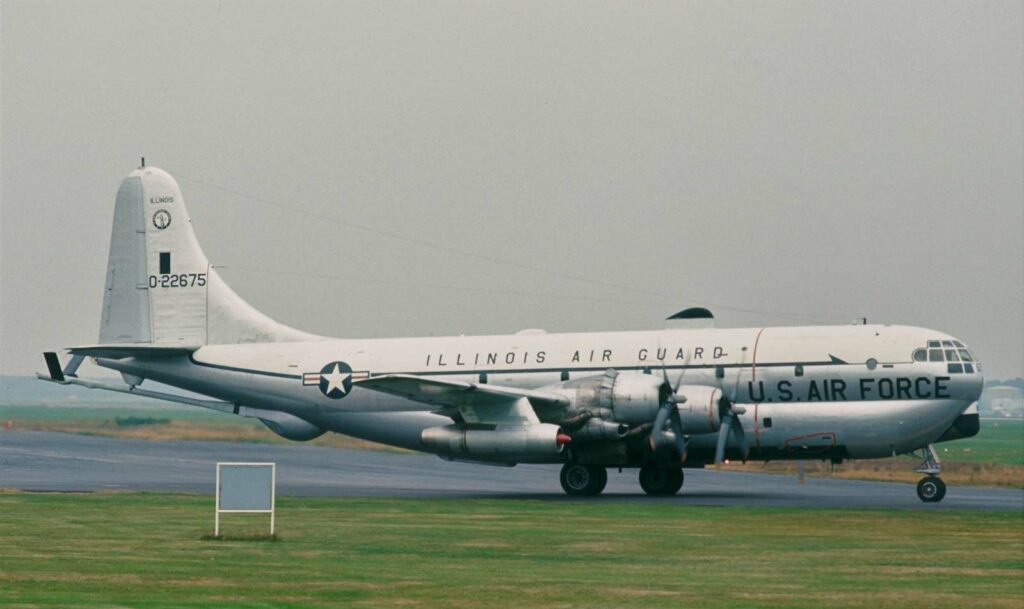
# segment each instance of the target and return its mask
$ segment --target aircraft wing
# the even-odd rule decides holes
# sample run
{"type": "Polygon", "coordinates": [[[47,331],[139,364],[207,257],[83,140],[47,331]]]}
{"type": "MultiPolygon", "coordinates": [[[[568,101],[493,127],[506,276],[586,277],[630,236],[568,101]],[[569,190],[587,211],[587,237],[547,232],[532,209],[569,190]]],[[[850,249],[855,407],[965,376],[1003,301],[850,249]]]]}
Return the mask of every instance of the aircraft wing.
{"type": "Polygon", "coordinates": [[[355,386],[381,392],[440,407],[448,415],[454,409],[468,422],[500,423],[507,422],[539,422],[534,408],[550,409],[568,407],[568,399],[553,393],[493,385],[400,374],[387,374],[354,382],[355,386]]]}

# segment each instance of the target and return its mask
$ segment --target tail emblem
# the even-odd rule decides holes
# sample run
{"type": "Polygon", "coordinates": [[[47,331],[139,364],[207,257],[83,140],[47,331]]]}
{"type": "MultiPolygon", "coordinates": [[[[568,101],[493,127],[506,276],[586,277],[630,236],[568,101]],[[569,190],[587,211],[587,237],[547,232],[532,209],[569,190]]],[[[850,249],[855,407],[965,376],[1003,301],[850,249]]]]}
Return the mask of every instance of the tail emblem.
{"type": "Polygon", "coordinates": [[[159,209],[153,216],[153,224],[157,229],[162,230],[168,227],[171,222],[171,216],[169,212],[163,209],[159,209]]]}

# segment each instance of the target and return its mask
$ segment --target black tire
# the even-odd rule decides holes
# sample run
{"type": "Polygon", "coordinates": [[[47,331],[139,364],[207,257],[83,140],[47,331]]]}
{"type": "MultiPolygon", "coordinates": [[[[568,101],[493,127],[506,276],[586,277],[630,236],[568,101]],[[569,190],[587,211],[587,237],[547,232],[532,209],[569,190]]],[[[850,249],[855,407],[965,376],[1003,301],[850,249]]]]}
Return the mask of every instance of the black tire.
{"type": "Polygon", "coordinates": [[[682,469],[678,467],[649,464],[642,467],[639,474],[639,480],[641,487],[647,495],[658,496],[668,496],[675,495],[683,485],[684,477],[682,469]]]}
{"type": "Polygon", "coordinates": [[[926,476],[919,481],[917,485],[917,494],[920,500],[924,502],[938,502],[942,500],[946,493],[946,486],[944,482],[936,476],[926,476]]]}
{"type": "Polygon", "coordinates": [[[607,472],[604,467],[572,463],[568,463],[563,466],[560,475],[560,482],[563,489],[567,494],[575,496],[595,496],[600,494],[604,489],[607,483],[607,472]]]}

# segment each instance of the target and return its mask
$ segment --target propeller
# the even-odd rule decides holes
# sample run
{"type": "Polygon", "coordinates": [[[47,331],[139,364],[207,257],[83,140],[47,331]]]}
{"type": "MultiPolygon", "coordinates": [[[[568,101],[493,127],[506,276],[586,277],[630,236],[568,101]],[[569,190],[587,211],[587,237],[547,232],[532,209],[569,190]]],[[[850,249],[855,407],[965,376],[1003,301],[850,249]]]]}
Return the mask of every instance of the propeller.
{"type": "Polygon", "coordinates": [[[732,405],[724,396],[719,403],[721,422],[715,456],[715,465],[721,464],[724,460],[725,447],[731,434],[735,436],[740,444],[742,456],[745,460],[748,449],[745,435],[739,417],[747,411],[744,407],[732,405]]]}
{"type": "Polygon", "coordinates": [[[675,393],[682,381],[682,372],[674,387],[667,376],[667,369],[663,366],[662,371],[667,393],[656,415],[650,434],[650,445],[655,454],[668,453],[673,460],[683,461],[686,453],[686,444],[677,408],[679,401],[675,393]]]}

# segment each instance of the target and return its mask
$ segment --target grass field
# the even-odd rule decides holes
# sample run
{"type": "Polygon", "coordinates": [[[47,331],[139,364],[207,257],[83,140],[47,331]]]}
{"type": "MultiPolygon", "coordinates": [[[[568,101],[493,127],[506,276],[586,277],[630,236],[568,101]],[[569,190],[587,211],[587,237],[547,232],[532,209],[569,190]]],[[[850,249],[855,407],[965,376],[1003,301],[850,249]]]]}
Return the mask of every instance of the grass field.
{"type": "MultiPolygon", "coordinates": [[[[55,495],[0,493],[0,605],[7,607],[607,607],[906,607],[935,608],[1020,607],[1024,599],[1024,514],[1012,513],[913,511],[860,511],[710,508],[567,501],[282,498],[278,504],[278,541],[203,541],[212,528],[212,497],[134,494],[55,495]]],[[[252,533],[266,516],[226,515],[226,535],[252,533]]]]}
{"type": "MultiPolygon", "coordinates": [[[[194,440],[266,443],[288,443],[292,441],[279,437],[265,427],[260,421],[200,408],[147,406],[142,408],[129,406],[100,407],[92,406],[8,406],[0,407],[0,421],[9,420],[18,430],[49,431],[152,440],[194,440]],[[126,425],[118,423],[133,419],[155,419],[150,424],[126,425]]],[[[328,432],[309,444],[322,446],[401,451],[400,449],[328,432]]]]}
{"type": "Polygon", "coordinates": [[[982,419],[982,430],[974,437],[938,445],[940,456],[943,460],[971,463],[997,463],[1024,466],[1024,419],[982,419]]]}

